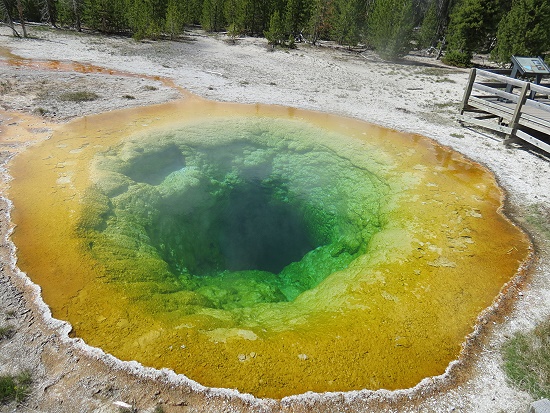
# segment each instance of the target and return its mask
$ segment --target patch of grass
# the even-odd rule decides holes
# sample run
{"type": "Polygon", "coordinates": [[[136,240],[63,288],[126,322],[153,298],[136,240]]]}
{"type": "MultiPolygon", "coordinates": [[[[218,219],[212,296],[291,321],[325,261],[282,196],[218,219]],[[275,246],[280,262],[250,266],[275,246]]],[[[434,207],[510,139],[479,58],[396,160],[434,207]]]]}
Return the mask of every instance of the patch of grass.
{"type": "Polygon", "coordinates": [[[506,343],[503,349],[504,355],[504,369],[510,380],[519,388],[526,391],[535,399],[550,398],[550,319],[538,325],[533,331],[525,333],[517,333],[506,343]]]}
{"type": "Polygon", "coordinates": [[[38,107],[33,110],[33,112],[36,114],[42,116],[46,115],[49,111],[48,110],[41,107],[38,107]]]}
{"type": "Polygon", "coordinates": [[[157,405],[154,410],[153,413],[164,413],[164,410],[161,405],[157,405]]]}
{"type": "Polygon", "coordinates": [[[434,107],[439,109],[452,108],[456,107],[458,105],[454,102],[445,102],[443,103],[436,103],[435,102],[434,107]]]}
{"type": "Polygon", "coordinates": [[[85,91],[79,91],[75,92],[67,92],[60,95],[59,99],[63,101],[80,102],[89,101],[93,101],[99,98],[99,97],[100,96],[93,92],[85,91]]]}
{"type": "Polygon", "coordinates": [[[453,137],[461,139],[465,137],[465,135],[464,134],[456,133],[451,133],[450,136],[453,137]]]}
{"type": "Polygon", "coordinates": [[[0,404],[5,404],[14,401],[18,403],[25,399],[28,395],[30,391],[30,385],[32,381],[30,372],[24,372],[14,376],[8,375],[4,376],[0,376],[0,404]]]}
{"type": "Polygon", "coordinates": [[[137,99],[133,96],[128,94],[126,94],[122,96],[124,98],[129,100],[133,100],[137,99]]]}
{"type": "Polygon", "coordinates": [[[528,207],[527,212],[526,221],[535,227],[545,239],[550,240],[550,207],[546,206],[543,204],[535,204],[528,207]]]}
{"type": "Polygon", "coordinates": [[[427,76],[445,76],[454,72],[455,71],[444,68],[429,67],[425,67],[420,69],[417,73],[427,76]]]}
{"type": "Polygon", "coordinates": [[[145,85],[143,88],[144,90],[149,91],[154,91],[158,90],[158,88],[154,86],[149,85],[145,85]]]}
{"type": "Polygon", "coordinates": [[[0,340],[7,338],[8,339],[12,337],[15,333],[15,328],[12,326],[7,325],[9,326],[4,326],[0,327],[0,340]]]}
{"type": "Polygon", "coordinates": [[[440,77],[442,78],[438,78],[434,81],[437,83],[441,83],[445,82],[450,83],[456,83],[456,81],[447,77],[440,77]]]}

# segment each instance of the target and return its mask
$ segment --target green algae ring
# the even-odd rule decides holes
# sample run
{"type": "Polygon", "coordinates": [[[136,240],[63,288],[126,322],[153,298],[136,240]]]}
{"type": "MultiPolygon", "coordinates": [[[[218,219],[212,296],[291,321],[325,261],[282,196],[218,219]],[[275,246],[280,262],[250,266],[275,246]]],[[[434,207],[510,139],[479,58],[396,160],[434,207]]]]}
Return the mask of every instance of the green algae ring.
{"type": "MultiPolygon", "coordinates": [[[[176,307],[184,314],[202,312],[204,308],[230,311],[262,304],[288,303],[294,301],[300,294],[317,286],[332,273],[347,268],[352,261],[366,252],[370,238],[381,228],[379,206],[388,187],[368,169],[368,163],[356,165],[315,138],[319,132],[288,121],[265,120],[247,121],[236,120],[196,125],[128,141],[108,152],[98,155],[95,164],[98,179],[87,193],[80,228],[83,237],[92,245],[91,254],[106,266],[106,276],[113,282],[142,286],[150,282],[157,288],[181,298],[176,307]]],[[[241,312],[240,323],[245,323],[241,312]]]]}

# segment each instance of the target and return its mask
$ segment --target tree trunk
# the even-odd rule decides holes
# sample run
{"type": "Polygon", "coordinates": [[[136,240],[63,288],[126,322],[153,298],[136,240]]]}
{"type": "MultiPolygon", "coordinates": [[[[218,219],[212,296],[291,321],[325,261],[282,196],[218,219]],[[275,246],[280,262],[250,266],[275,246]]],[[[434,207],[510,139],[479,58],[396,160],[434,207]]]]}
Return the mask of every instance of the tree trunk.
{"type": "Polygon", "coordinates": [[[20,22],[22,29],[23,33],[23,37],[28,37],[26,29],[24,17],[23,12],[24,11],[22,2],[20,1],[22,0],[17,0],[17,2],[16,3],[19,16],[20,22]]]}
{"type": "Polygon", "coordinates": [[[78,0],[72,0],[73,11],[75,18],[75,29],[79,32],[81,32],[80,10],[80,9],[78,0]]]}
{"type": "Polygon", "coordinates": [[[7,0],[2,0],[2,2],[0,2],[0,12],[1,12],[7,17],[8,25],[11,29],[13,33],[13,35],[17,37],[21,37],[19,33],[17,31],[14,26],[13,19],[9,11],[9,7],[7,3],[7,0]]]}
{"type": "Polygon", "coordinates": [[[440,47],[436,56],[436,60],[439,60],[441,57],[443,53],[444,47],[445,49],[446,40],[445,35],[441,41],[440,47]]]}
{"type": "Polygon", "coordinates": [[[56,10],[54,0],[40,0],[41,8],[41,16],[43,21],[47,21],[52,27],[57,28],[56,21],[56,10]]]}

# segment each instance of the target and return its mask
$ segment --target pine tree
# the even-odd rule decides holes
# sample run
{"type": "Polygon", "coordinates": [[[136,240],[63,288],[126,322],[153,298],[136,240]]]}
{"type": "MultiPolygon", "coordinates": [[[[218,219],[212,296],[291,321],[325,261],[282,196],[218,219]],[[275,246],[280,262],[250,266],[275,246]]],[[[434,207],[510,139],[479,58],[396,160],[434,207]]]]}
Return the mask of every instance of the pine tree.
{"type": "Polygon", "coordinates": [[[57,27],[57,1],[53,0],[39,0],[39,3],[41,10],[42,21],[47,21],[53,27],[57,27]]]}
{"type": "Polygon", "coordinates": [[[248,34],[252,33],[253,20],[252,5],[252,0],[228,0],[229,5],[226,2],[226,18],[229,23],[235,23],[237,27],[241,28],[243,33],[248,34]],[[227,18],[227,14],[231,14],[231,18],[227,18]]]}
{"type": "Polygon", "coordinates": [[[413,9],[412,0],[379,0],[374,3],[368,22],[368,40],[375,48],[378,53],[383,57],[387,59],[394,59],[408,53],[411,48],[411,44],[413,25],[413,9]]]}
{"type": "Polygon", "coordinates": [[[271,7],[271,0],[238,0],[237,11],[237,20],[236,22],[237,26],[242,28],[243,33],[251,35],[262,35],[265,30],[268,30],[269,25],[272,14],[276,9],[271,7]]]}
{"type": "Polygon", "coordinates": [[[82,14],[85,7],[82,0],[59,0],[57,4],[56,10],[57,14],[56,17],[58,22],[63,26],[73,27],[75,30],[80,31],[81,29],[81,24],[82,14]]]}
{"type": "Polygon", "coordinates": [[[242,19],[240,15],[240,4],[239,0],[226,0],[224,4],[224,17],[229,27],[230,25],[233,33],[239,33],[243,31],[245,27],[242,27],[242,19]]]}
{"type": "Polygon", "coordinates": [[[254,5],[254,9],[252,25],[252,33],[261,35],[268,27],[270,20],[272,14],[274,10],[271,6],[271,0],[252,0],[254,5]]]}
{"type": "Polygon", "coordinates": [[[185,10],[182,6],[183,6],[184,2],[180,0],[168,0],[165,22],[165,29],[171,40],[176,37],[183,33],[186,22],[187,23],[186,19],[185,10]]]}
{"type": "Polygon", "coordinates": [[[314,44],[320,39],[329,37],[331,30],[330,22],[333,9],[332,4],[332,0],[312,0],[310,16],[308,24],[307,33],[310,41],[314,44]]]}
{"type": "Polygon", "coordinates": [[[497,44],[492,53],[492,58],[501,63],[509,63],[512,55],[533,56],[538,56],[550,51],[550,2],[547,0],[515,0],[511,9],[499,24],[497,35],[497,44]]]}
{"type": "Polygon", "coordinates": [[[175,0],[178,1],[179,7],[182,11],[183,15],[183,19],[186,23],[191,24],[200,24],[200,20],[202,19],[203,9],[203,0],[175,0]]]}
{"type": "Polygon", "coordinates": [[[166,8],[167,4],[164,0],[130,0],[127,10],[129,26],[133,33],[134,38],[138,39],[147,38],[157,38],[161,33],[165,25],[166,8]]]}
{"type": "Polygon", "coordinates": [[[510,8],[510,0],[462,0],[454,9],[451,15],[447,38],[448,40],[448,46],[444,61],[447,63],[459,66],[467,66],[469,65],[474,52],[486,52],[491,49],[495,41],[498,25],[502,17],[510,8]]]}
{"type": "Polygon", "coordinates": [[[438,27],[439,29],[437,10],[437,0],[432,0],[422,22],[419,33],[418,39],[418,43],[420,47],[425,48],[436,45],[434,44],[438,39],[438,27]]]}
{"type": "Polygon", "coordinates": [[[283,20],[280,15],[279,11],[275,11],[271,17],[268,30],[263,33],[265,37],[271,45],[284,45],[286,39],[288,38],[285,30],[285,26],[283,20]]]}
{"type": "Polygon", "coordinates": [[[332,36],[339,44],[353,46],[359,42],[362,28],[362,22],[361,18],[363,14],[360,7],[362,3],[358,0],[337,0],[335,3],[335,11],[332,29],[332,36]]]}
{"type": "Polygon", "coordinates": [[[225,26],[224,11],[224,4],[223,0],[204,0],[203,7],[203,12],[201,22],[203,28],[208,31],[218,31],[222,30],[225,26]]]}
{"type": "Polygon", "coordinates": [[[304,0],[288,0],[285,9],[285,26],[290,35],[295,36],[301,33],[305,27],[306,23],[309,19],[309,15],[307,2],[304,0]]]}
{"type": "Polygon", "coordinates": [[[127,29],[127,22],[125,18],[125,11],[126,5],[123,0],[84,0],[82,15],[83,24],[89,28],[108,33],[114,33],[123,31],[127,29]]]}

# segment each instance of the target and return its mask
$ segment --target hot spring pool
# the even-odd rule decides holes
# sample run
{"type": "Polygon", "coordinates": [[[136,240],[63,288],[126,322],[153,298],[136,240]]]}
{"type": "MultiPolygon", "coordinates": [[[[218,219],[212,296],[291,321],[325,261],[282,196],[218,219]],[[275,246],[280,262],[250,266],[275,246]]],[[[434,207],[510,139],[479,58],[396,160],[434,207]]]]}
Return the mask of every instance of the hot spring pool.
{"type": "Polygon", "coordinates": [[[147,366],[172,369],[206,386],[231,388],[260,397],[279,398],[300,393],[412,387],[425,377],[442,374],[450,362],[456,359],[480,312],[490,305],[528,256],[529,244],[525,235],[501,214],[503,194],[489,171],[424,137],[392,131],[351,119],[281,107],[225,104],[190,98],[180,102],[83,118],[64,126],[50,140],[17,156],[10,169],[13,179],[10,194],[19,266],[41,289],[54,317],[71,322],[73,334],[123,360],[136,360],[147,366]]]}

